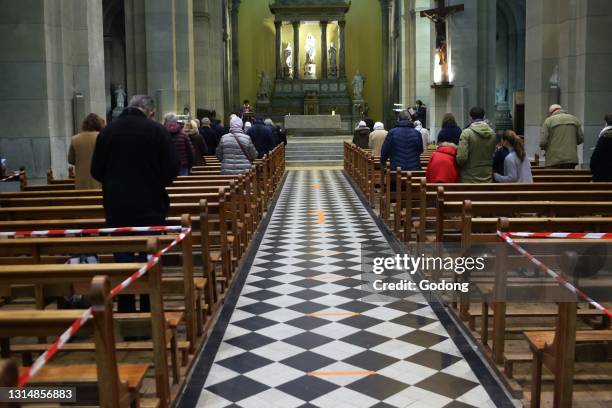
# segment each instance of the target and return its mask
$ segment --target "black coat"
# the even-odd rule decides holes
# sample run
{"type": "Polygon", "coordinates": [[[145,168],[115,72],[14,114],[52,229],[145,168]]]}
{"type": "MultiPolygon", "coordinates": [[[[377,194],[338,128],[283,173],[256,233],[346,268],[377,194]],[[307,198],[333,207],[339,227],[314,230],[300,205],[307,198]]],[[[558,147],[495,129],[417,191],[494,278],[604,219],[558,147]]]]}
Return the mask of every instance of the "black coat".
{"type": "Polygon", "coordinates": [[[593,177],[593,181],[598,182],[612,182],[612,128],[601,135],[598,140],[590,161],[590,166],[593,177]]]}
{"type": "Polygon", "coordinates": [[[272,132],[272,130],[261,121],[256,121],[254,125],[246,132],[250,137],[258,153],[258,158],[263,158],[267,154],[274,148],[276,144],[272,132]]]}
{"type": "Polygon", "coordinates": [[[203,127],[198,130],[203,137],[205,141],[206,145],[208,149],[206,154],[213,157],[216,153],[216,149],[220,140],[218,131],[210,127],[203,127]]]}
{"type": "Polygon", "coordinates": [[[134,108],[126,108],[119,118],[109,124],[98,136],[92,160],[91,175],[103,185],[103,202],[108,226],[143,226],[164,224],[169,207],[169,198],[165,189],[179,174],[179,166],[174,146],[166,129],[157,122],[147,119],[143,112],[134,108]]]}
{"type": "Polygon", "coordinates": [[[462,129],[457,126],[450,127],[444,127],[439,131],[437,141],[438,144],[445,143],[443,142],[452,143],[458,146],[462,130],[462,129]]]}

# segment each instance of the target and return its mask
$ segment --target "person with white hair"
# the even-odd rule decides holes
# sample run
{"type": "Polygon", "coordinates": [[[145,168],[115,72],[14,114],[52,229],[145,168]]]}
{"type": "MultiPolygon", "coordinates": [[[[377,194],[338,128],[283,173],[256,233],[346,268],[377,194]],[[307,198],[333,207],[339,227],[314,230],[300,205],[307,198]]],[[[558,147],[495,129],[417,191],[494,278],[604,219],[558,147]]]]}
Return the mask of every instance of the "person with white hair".
{"type": "Polygon", "coordinates": [[[352,142],[359,147],[364,149],[368,149],[370,130],[365,121],[363,120],[359,122],[357,127],[355,128],[354,135],[352,142]]]}
{"type": "Polygon", "coordinates": [[[237,116],[232,116],[230,123],[230,131],[222,137],[216,151],[216,156],[221,163],[221,174],[242,174],[251,168],[253,162],[257,157],[257,151],[251,139],[243,130],[243,121],[237,116]]]}
{"type": "Polygon", "coordinates": [[[244,124],[244,131],[245,133],[249,131],[249,130],[252,126],[252,123],[250,121],[246,121],[244,124]]]}
{"type": "Polygon", "coordinates": [[[540,147],[545,153],[545,165],[547,168],[574,169],[579,162],[578,158],[577,147],[584,142],[584,137],[581,123],[575,116],[568,113],[558,104],[553,104],[549,109],[550,116],[544,121],[541,133],[540,147]]]}
{"type": "Polygon", "coordinates": [[[388,133],[386,129],[385,131],[384,124],[381,122],[376,122],[373,127],[373,131],[370,133],[368,146],[372,151],[372,156],[380,156],[382,147],[384,143],[386,137],[388,133]]]}
{"type": "Polygon", "coordinates": [[[429,143],[429,133],[428,129],[424,128],[422,124],[419,120],[418,120],[414,122],[415,128],[417,130],[421,133],[423,144],[424,151],[428,151],[427,150],[429,143]]]}

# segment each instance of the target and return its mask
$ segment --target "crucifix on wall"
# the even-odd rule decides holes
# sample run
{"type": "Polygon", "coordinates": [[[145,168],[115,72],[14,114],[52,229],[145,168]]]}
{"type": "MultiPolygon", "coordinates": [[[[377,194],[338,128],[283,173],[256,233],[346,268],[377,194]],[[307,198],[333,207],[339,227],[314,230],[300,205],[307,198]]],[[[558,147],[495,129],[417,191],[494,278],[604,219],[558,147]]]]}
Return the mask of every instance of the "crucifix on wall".
{"type": "Polygon", "coordinates": [[[453,14],[457,12],[464,11],[464,5],[446,6],[445,0],[437,0],[436,2],[437,8],[421,11],[420,15],[421,17],[430,19],[434,24],[436,34],[435,41],[435,48],[441,75],[440,76],[439,81],[434,81],[438,84],[446,85],[450,84],[449,75],[449,61],[448,36],[448,18],[453,14]]]}

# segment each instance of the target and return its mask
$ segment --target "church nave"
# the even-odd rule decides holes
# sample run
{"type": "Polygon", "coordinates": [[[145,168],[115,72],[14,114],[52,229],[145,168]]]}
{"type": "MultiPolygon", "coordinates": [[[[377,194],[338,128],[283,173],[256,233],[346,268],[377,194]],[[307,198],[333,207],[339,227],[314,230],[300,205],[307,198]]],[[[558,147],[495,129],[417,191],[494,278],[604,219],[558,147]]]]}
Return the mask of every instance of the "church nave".
{"type": "Polygon", "coordinates": [[[227,300],[220,318],[196,366],[180,407],[292,407],[307,406],[330,407],[487,407],[504,406],[506,398],[496,385],[488,387],[496,403],[480,382],[491,381],[491,376],[484,371],[476,375],[422,294],[415,294],[408,299],[382,303],[359,300],[368,293],[361,290],[361,245],[372,251],[389,251],[389,243],[340,170],[289,171],[260,244],[250,266],[248,261],[227,300]]]}

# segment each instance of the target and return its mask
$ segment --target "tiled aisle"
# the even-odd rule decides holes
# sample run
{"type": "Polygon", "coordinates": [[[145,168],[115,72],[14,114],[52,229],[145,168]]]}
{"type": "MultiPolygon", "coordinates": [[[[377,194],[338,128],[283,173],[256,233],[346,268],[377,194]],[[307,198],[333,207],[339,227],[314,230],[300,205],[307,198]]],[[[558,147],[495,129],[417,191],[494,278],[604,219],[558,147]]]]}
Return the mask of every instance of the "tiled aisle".
{"type": "Polygon", "coordinates": [[[360,244],[367,244],[372,248],[388,249],[388,243],[340,171],[294,171],[289,174],[264,237],[230,320],[198,401],[198,406],[210,408],[231,406],[288,408],[303,406],[334,407],[496,407],[421,294],[413,296],[411,301],[377,304],[360,301],[360,244]]]}

